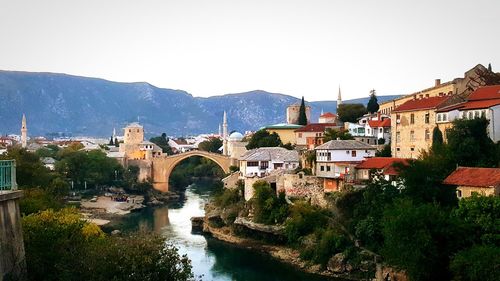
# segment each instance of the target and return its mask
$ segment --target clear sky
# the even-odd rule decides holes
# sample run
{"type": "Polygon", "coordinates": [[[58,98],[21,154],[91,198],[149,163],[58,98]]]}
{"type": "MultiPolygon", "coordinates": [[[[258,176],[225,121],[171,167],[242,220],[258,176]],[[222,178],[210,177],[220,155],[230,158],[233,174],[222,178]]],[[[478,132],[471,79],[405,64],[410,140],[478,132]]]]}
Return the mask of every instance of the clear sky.
{"type": "Polygon", "coordinates": [[[335,100],[340,83],[344,100],[367,96],[374,87],[379,95],[405,94],[432,86],[436,77],[445,81],[462,76],[464,72],[479,63],[492,64],[493,70],[500,71],[500,0],[418,0],[413,1],[395,0],[170,0],[0,0],[0,70],[15,70],[59,72],[126,82],[145,81],[160,87],[186,90],[195,96],[207,96],[261,89],[305,98],[309,100],[335,100]]]}

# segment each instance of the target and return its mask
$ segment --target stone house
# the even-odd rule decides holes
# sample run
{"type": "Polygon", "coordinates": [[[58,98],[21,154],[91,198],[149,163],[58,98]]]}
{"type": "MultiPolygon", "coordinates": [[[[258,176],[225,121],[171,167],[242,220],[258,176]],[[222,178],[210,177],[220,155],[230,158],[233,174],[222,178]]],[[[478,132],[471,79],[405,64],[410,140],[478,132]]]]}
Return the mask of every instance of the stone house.
{"type": "Polygon", "coordinates": [[[498,196],[500,193],[500,168],[487,168],[465,167],[459,167],[449,175],[443,182],[444,184],[457,186],[457,196],[459,199],[469,197],[475,194],[489,196],[498,196]]]}
{"type": "Polygon", "coordinates": [[[391,131],[392,135],[391,148],[392,156],[400,158],[417,158],[422,150],[428,150],[432,144],[432,134],[433,130],[436,125],[436,109],[448,99],[448,96],[438,96],[434,97],[427,97],[410,100],[399,106],[391,113],[391,131]]]}
{"type": "Polygon", "coordinates": [[[283,123],[279,124],[269,125],[263,128],[271,134],[274,133],[278,134],[283,144],[285,144],[289,143],[293,145],[297,144],[296,143],[296,139],[295,130],[296,130],[302,127],[301,125],[291,124],[281,124],[283,123]]]}
{"type": "Polygon", "coordinates": [[[353,185],[364,185],[364,183],[369,182],[373,180],[378,180],[374,176],[373,171],[382,176],[384,180],[391,182],[393,185],[397,185],[399,180],[399,173],[398,164],[404,165],[408,165],[408,159],[401,158],[385,157],[374,157],[370,158],[367,158],[355,167],[355,174],[354,178],[353,185]]]}
{"type": "Polygon", "coordinates": [[[365,158],[374,156],[376,151],[376,147],[364,143],[356,140],[332,140],[315,148],[316,154],[316,160],[315,175],[318,177],[323,179],[323,187],[325,192],[338,191],[342,189],[345,178],[354,172],[354,167],[362,162],[365,158]]]}
{"type": "Polygon", "coordinates": [[[309,124],[296,130],[295,129],[296,146],[299,148],[303,148],[308,150],[312,150],[317,146],[323,144],[324,136],[326,129],[339,129],[341,128],[334,123],[311,123],[309,124]]]}
{"type": "Polygon", "coordinates": [[[260,147],[262,148],[253,149],[246,152],[239,160],[240,174],[242,178],[247,177],[263,177],[270,174],[273,170],[292,170],[299,167],[299,156],[297,150],[290,150],[280,147],[260,147]]]}

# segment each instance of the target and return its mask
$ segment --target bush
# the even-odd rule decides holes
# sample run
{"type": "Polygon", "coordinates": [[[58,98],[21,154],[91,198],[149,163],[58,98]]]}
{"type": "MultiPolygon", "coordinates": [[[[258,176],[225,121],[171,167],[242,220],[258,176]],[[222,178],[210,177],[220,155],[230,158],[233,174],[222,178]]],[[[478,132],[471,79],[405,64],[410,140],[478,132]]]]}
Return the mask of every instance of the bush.
{"type": "Polygon", "coordinates": [[[316,245],[314,254],[313,261],[322,265],[325,266],[330,258],[331,257],[336,254],[342,252],[349,246],[352,244],[344,235],[338,233],[332,229],[328,229],[322,233],[318,243],[316,245]]]}
{"type": "Polygon", "coordinates": [[[219,207],[224,208],[237,203],[241,201],[243,199],[240,193],[240,190],[236,189],[224,189],[221,193],[214,198],[214,200],[215,204],[219,207]]]}
{"type": "Polygon", "coordinates": [[[298,202],[290,208],[290,217],[286,222],[286,226],[285,230],[289,243],[297,243],[301,237],[305,236],[308,234],[313,233],[316,229],[325,228],[328,222],[328,215],[325,210],[322,210],[321,208],[302,202],[298,202]]]}
{"type": "Polygon", "coordinates": [[[270,186],[267,182],[263,181],[258,181],[254,183],[253,188],[256,190],[252,199],[252,204],[254,211],[254,221],[258,223],[271,224],[276,224],[283,223],[286,218],[288,214],[288,205],[286,201],[284,192],[281,192],[278,197],[276,193],[270,186]]]}
{"type": "Polygon", "coordinates": [[[484,281],[492,281],[497,280],[500,275],[500,248],[495,246],[482,246],[474,246],[466,250],[461,251],[456,254],[451,262],[450,267],[454,277],[454,280],[473,281],[479,280],[484,281]]]}

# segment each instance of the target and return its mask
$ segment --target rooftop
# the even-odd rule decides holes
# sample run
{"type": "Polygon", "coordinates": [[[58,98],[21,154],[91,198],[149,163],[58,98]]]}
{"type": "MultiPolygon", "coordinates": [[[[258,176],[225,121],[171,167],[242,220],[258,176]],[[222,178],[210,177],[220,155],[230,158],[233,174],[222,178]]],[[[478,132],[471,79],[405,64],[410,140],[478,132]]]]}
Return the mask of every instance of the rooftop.
{"type": "Polygon", "coordinates": [[[487,86],[481,87],[477,89],[469,95],[468,100],[469,101],[485,100],[496,99],[500,99],[500,85],[494,85],[492,86],[487,86]]]}
{"type": "Polygon", "coordinates": [[[328,128],[337,127],[337,124],[335,123],[311,123],[307,125],[296,130],[294,131],[297,132],[323,132],[328,128]]]}
{"type": "Polygon", "coordinates": [[[379,169],[377,170],[383,169],[384,174],[393,175],[398,175],[399,173],[398,169],[393,165],[396,163],[400,163],[403,165],[408,165],[408,160],[404,158],[381,157],[375,157],[371,158],[366,158],[362,163],[355,167],[358,169],[379,169]]]}
{"type": "Polygon", "coordinates": [[[262,148],[253,149],[246,152],[239,160],[246,161],[270,161],[281,162],[279,161],[288,162],[299,162],[299,156],[297,150],[288,150],[284,148],[280,147],[260,147],[262,148]]]}
{"type": "Polygon", "coordinates": [[[369,120],[368,123],[371,128],[382,127],[391,127],[391,120],[390,118],[386,118],[383,120],[369,120]]]}
{"type": "Polygon", "coordinates": [[[327,112],[325,113],[321,115],[320,114],[320,119],[321,117],[326,118],[337,117],[337,115],[330,112],[327,112]]]}
{"type": "Polygon", "coordinates": [[[278,123],[280,124],[269,125],[262,128],[265,129],[297,129],[303,127],[302,125],[293,124],[283,123],[278,123]]]}
{"type": "Polygon", "coordinates": [[[315,148],[315,150],[327,149],[332,150],[357,150],[355,149],[362,150],[375,150],[376,148],[363,142],[355,140],[331,140],[315,148]]]}
{"type": "Polygon", "coordinates": [[[417,99],[410,100],[395,108],[394,112],[413,111],[424,110],[429,109],[433,109],[437,107],[449,98],[449,96],[438,96],[436,97],[432,97],[417,99]]]}
{"type": "Polygon", "coordinates": [[[492,187],[500,185],[500,168],[486,168],[464,167],[459,167],[449,175],[443,182],[444,184],[462,186],[487,187],[492,187]]]}

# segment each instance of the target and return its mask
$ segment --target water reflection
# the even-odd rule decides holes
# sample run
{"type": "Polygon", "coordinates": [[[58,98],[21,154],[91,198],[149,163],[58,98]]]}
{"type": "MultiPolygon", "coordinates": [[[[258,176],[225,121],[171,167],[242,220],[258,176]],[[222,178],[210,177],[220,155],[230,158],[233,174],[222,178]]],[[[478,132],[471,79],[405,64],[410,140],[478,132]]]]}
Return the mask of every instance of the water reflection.
{"type": "Polygon", "coordinates": [[[140,212],[125,217],[119,224],[114,226],[124,231],[135,231],[139,229],[149,229],[161,235],[178,247],[181,254],[186,254],[191,259],[195,275],[202,275],[203,280],[242,281],[312,280],[311,281],[327,280],[327,279],[302,273],[289,266],[276,261],[265,254],[241,248],[201,235],[191,233],[191,216],[204,216],[204,206],[210,196],[211,190],[207,185],[198,184],[190,186],[186,191],[185,200],[179,204],[146,209],[140,212]]]}

